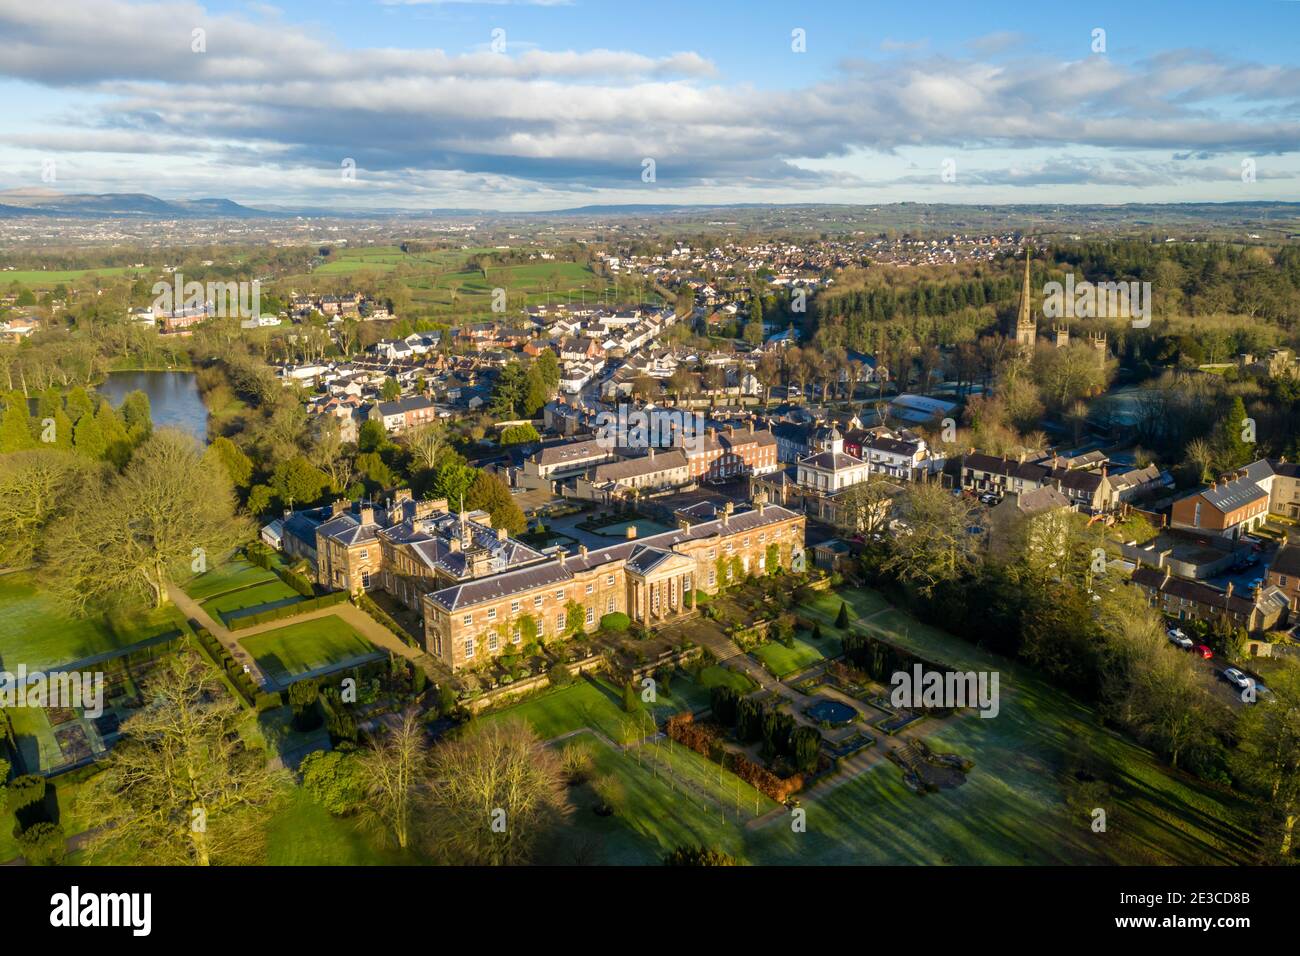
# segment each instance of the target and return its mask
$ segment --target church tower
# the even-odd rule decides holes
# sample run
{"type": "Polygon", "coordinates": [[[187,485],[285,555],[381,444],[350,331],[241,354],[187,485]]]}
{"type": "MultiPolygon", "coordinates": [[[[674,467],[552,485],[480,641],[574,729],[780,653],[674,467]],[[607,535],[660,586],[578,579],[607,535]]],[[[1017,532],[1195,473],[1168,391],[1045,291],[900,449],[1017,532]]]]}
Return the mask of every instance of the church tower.
{"type": "Polygon", "coordinates": [[[1037,329],[1037,324],[1032,312],[1032,305],[1030,285],[1030,250],[1026,245],[1023,284],[1021,299],[1015,330],[1015,341],[1022,351],[1029,353],[1033,351],[1036,345],[1037,329]]]}

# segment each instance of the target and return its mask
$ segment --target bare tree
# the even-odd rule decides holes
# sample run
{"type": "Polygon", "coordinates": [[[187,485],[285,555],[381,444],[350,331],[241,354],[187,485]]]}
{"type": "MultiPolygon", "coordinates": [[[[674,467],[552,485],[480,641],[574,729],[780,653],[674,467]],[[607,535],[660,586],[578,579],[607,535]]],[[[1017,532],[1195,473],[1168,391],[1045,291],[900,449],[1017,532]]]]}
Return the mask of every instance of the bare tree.
{"type": "Polygon", "coordinates": [[[122,724],[122,738],[112,750],[107,769],[96,780],[91,794],[104,825],[92,832],[88,849],[92,858],[113,862],[166,865],[247,864],[261,862],[266,824],[274,799],[290,785],[286,773],[268,768],[265,750],[247,745],[239,732],[245,713],[221,686],[215,672],[193,652],[187,651],[162,658],[144,687],[147,704],[122,724]]]}
{"type": "Polygon", "coordinates": [[[368,780],[368,798],[362,810],[363,819],[373,828],[391,837],[404,850],[411,844],[418,802],[425,791],[428,774],[428,748],[425,733],[414,711],[407,711],[398,727],[386,733],[369,749],[360,756],[364,778],[368,780]]]}
{"type": "Polygon", "coordinates": [[[542,835],[572,809],[567,800],[559,755],[544,747],[531,727],[521,719],[472,725],[463,736],[440,745],[433,753],[433,782],[429,815],[438,852],[449,862],[477,865],[506,865],[528,863],[542,835]]]}

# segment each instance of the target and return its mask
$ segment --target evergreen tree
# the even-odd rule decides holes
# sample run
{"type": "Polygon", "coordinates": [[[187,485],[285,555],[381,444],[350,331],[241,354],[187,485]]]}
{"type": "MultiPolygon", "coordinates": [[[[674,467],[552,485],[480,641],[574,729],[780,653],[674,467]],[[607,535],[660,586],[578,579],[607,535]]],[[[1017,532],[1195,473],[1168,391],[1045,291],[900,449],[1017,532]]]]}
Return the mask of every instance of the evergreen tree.
{"type": "Polygon", "coordinates": [[[20,393],[14,392],[8,397],[3,415],[0,419],[0,453],[5,453],[33,448],[37,443],[31,429],[31,421],[26,400],[20,393]]]}
{"type": "Polygon", "coordinates": [[[96,415],[84,412],[74,426],[73,437],[74,449],[79,453],[89,458],[99,460],[105,457],[107,446],[103,433],[96,415]]]}

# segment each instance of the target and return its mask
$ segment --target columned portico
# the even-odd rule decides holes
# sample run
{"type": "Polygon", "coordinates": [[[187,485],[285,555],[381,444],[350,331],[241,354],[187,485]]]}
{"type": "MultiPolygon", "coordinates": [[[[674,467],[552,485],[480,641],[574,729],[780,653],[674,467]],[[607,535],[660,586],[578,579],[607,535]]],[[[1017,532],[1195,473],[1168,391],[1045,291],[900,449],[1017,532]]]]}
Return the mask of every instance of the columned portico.
{"type": "Polygon", "coordinates": [[[684,556],[669,553],[657,558],[642,574],[628,567],[631,595],[629,603],[630,615],[635,622],[651,627],[683,615],[688,612],[686,596],[693,586],[694,561],[684,556]]]}

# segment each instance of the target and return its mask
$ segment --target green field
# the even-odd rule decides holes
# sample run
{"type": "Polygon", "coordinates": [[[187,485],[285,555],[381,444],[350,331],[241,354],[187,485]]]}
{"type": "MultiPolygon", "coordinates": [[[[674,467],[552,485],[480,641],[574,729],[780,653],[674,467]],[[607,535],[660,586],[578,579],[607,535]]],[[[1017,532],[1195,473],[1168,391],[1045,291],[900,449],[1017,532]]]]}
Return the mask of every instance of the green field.
{"type": "MultiPolygon", "coordinates": [[[[997,717],[985,720],[971,713],[951,720],[925,738],[937,749],[969,756],[976,764],[965,785],[918,798],[906,789],[896,768],[882,763],[812,803],[807,834],[793,834],[783,827],[764,828],[750,850],[755,861],[826,863],[1169,863],[1202,864],[1239,862],[1252,837],[1246,803],[1237,796],[1166,768],[1148,751],[1101,725],[1096,712],[1046,683],[1028,668],[985,651],[892,609],[860,625],[937,662],[965,670],[998,671],[1001,708],[997,717]],[[1069,770],[1083,756],[1102,769],[1099,776],[1110,785],[1107,833],[1092,833],[1090,817],[1067,808],[1069,770]]],[[[844,597],[861,617],[878,609],[882,598],[873,592],[844,589],[838,594],[822,594],[800,612],[820,620],[825,634],[844,597]]]]}
{"type": "Polygon", "coordinates": [[[86,276],[145,275],[147,270],[137,270],[126,267],[104,267],[99,268],[76,270],[20,270],[0,272],[0,288],[6,287],[15,282],[23,286],[35,288],[49,288],[61,283],[68,283],[86,276]]]}
{"type": "MultiPolygon", "coordinates": [[[[476,255],[491,256],[502,251],[489,248],[446,249],[408,254],[393,246],[336,250],[329,260],[307,275],[283,277],[278,284],[286,289],[311,287],[313,277],[342,278],[369,272],[381,277],[395,273],[411,293],[412,305],[417,312],[434,315],[454,310],[457,318],[476,313],[490,313],[494,289],[506,289],[510,306],[551,302],[605,299],[611,301],[634,298],[632,282],[612,282],[598,276],[585,264],[559,261],[539,261],[488,267],[485,275],[482,271],[464,269],[468,258],[476,255]]],[[[644,284],[637,292],[651,302],[659,297],[644,284]]]]}
{"type": "Polygon", "coordinates": [[[329,866],[392,865],[412,862],[397,851],[382,848],[376,834],[363,830],[355,820],[335,818],[300,788],[295,788],[278,807],[268,826],[267,845],[267,864],[272,865],[325,865],[329,866]]]}
{"type": "Polygon", "coordinates": [[[204,573],[191,578],[184,586],[185,592],[196,601],[203,602],[213,597],[243,588],[280,580],[272,571],[261,568],[242,558],[235,557],[222,562],[204,573]]]}
{"type": "Polygon", "coordinates": [[[704,844],[744,857],[745,822],[774,808],[776,804],[704,758],[680,746],[649,745],[640,748],[640,763],[635,752],[616,751],[590,735],[581,735],[568,745],[586,747],[594,761],[593,779],[613,775],[623,784],[624,804],[614,816],[601,817],[593,811],[599,801],[589,783],[568,791],[575,810],[549,841],[543,862],[562,864],[578,861],[618,865],[657,865],[675,846],[704,844]]]}
{"type": "Polygon", "coordinates": [[[33,671],[70,663],[96,654],[123,649],[160,634],[183,629],[184,621],[178,611],[170,605],[158,610],[138,609],[80,618],[73,616],[37,584],[35,576],[27,571],[0,575],[0,665],[12,671],[21,663],[33,671]]]}
{"type": "Polygon", "coordinates": [[[281,684],[290,683],[298,676],[318,669],[355,661],[375,652],[376,648],[360,636],[341,618],[330,615],[243,638],[239,642],[265,672],[281,684]]]}
{"type": "Polygon", "coordinates": [[[623,708],[621,691],[603,679],[579,679],[574,684],[483,715],[477,719],[488,722],[517,718],[525,719],[543,740],[549,740],[584,729],[594,729],[620,744],[654,732],[650,719],[662,720],[674,713],[697,706],[690,695],[691,681],[679,675],[672,680],[670,692],[658,691],[654,705],[642,704],[638,714],[628,714],[623,708]]]}
{"type": "Polygon", "coordinates": [[[271,576],[273,580],[221,594],[204,602],[203,607],[210,614],[224,620],[233,612],[274,604],[281,605],[303,599],[300,595],[277,577],[271,576]]]}
{"type": "Polygon", "coordinates": [[[841,653],[841,643],[839,638],[824,634],[821,640],[815,642],[799,635],[795,636],[792,647],[787,647],[776,641],[768,641],[753,648],[751,653],[765,665],[769,671],[779,678],[798,672],[830,657],[834,657],[841,653]]]}
{"type": "Polygon", "coordinates": [[[757,684],[746,675],[737,671],[717,665],[710,665],[702,670],[699,675],[699,682],[705,689],[711,689],[715,686],[730,686],[742,695],[748,694],[757,688],[757,684]]]}

